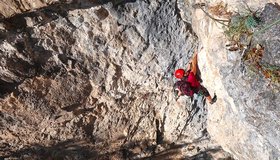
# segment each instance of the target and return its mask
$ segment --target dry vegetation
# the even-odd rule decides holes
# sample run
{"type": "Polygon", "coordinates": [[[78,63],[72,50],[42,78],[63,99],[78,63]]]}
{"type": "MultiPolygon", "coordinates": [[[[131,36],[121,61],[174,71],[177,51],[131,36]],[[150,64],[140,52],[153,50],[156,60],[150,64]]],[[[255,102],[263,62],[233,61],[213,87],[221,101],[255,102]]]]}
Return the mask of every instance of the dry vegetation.
{"type": "Polygon", "coordinates": [[[273,82],[276,83],[280,83],[280,71],[279,67],[270,65],[268,64],[262,63],[261,60],[264,54],[264,47],[263,47],[258,44],[256,47],[254,47],[248,51],[246,55],[244,55],[242,60],[248,65],[252,68],[253,71],[257,72],[261,72],[265,77],[269,79],[273,82]]]}
{"type": "Polygon", "coordinates": [[[265,77],[269,79],[274,83],[280,83],[280,68],[277,66],[273,66],[269,64],[262,63],[261,61],[264,54],[264,49],[261,45],[251,46],[251,41],[255,30],[261,22],[257,15],[257,11],[253,11],[247,6],[245,14],[236,13],[234,14],[228,10],[227,6],[224,2],[220,2],[215,5],[208,7],[208,12],[213,16],[225,19],[229,19],[228,23],[224,25],[224,32],[228,39],[229,43],[227,46],[229,51],[234,51],[248,49],[242,58],[242,61],[250,67],[253,71],[262,73],[265,77]]]}
{"type": "Polygon", "coordinates": [[[229,11],[227,7],[227,6],[228,5],[223,2],[219,2],[219,3],[213,6],[209,6],[208,11],[209,9],[209,13],[220,18],[223,18],[230,19],[231,15],[232,17],[232,12],[229,11]]]}

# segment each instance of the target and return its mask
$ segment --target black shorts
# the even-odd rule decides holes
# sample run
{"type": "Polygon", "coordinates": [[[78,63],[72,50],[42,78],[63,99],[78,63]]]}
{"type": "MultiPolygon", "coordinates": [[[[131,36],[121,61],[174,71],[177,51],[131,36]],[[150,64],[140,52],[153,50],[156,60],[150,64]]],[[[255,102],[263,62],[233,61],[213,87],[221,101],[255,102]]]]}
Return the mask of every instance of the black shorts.
{"type": "Polygon", "coordinates": [[[200,94],[206,97],[210,96],[209,92],[208,91],[205,87],[201,85],[198,91],[198,94],[200,94]]]}

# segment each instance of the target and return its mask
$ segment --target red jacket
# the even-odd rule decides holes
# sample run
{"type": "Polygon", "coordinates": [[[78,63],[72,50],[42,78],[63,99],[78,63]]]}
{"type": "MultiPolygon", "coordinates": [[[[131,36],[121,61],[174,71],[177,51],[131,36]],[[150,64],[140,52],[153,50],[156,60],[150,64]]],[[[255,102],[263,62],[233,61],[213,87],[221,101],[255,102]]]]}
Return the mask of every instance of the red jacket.
{"type": "Polygon", "coordinates": [[[193,72],[190,72],[187,78],[187,82],[189,82],[191,86],[191,87],[195,88],[199,88],[200,87],[200,83],[196,78],[193,72]]]}

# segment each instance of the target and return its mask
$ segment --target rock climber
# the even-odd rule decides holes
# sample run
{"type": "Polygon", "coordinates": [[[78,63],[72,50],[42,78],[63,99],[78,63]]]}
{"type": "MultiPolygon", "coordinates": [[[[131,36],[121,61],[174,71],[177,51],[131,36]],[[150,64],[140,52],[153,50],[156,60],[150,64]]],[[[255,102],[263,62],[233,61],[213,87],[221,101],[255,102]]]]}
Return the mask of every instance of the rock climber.
{"type": "Polygon", "coordinates": [[[197,51],[195,51],[194,55],[191,62],[188,65],[186,71],[183,69],[177,69],[174,74],[174,76],[180,80],[176,82],[174,86],[174,91],[176,99],[177,99],[182,95],[186,95],[192,97],[193,97],[194,94],[199,94],[205,96],[207,100],[210,104],[216,103],[217,97],[215,93],[213,98],[212,98],[209,93],[207,89],[203,86],[200,83],[196,78],[198,70],[197,57],[197,51]]]}

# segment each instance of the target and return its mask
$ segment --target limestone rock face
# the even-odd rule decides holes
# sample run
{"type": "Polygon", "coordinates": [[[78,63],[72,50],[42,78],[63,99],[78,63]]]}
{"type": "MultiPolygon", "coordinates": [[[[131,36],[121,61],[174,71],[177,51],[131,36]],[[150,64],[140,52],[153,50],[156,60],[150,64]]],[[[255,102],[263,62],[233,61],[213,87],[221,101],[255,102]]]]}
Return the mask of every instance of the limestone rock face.
{"type": "MultiPolygon", "coordinates": [[[[254,72],[247,66],[241,62],[241,58],[242,52],[231,52],[225,49],[226,42],[226,38],[223,32],[222,26],[209,19],[201,10],[195,10],[193,14],[196,18],[192,22],[194,30],[201,41],[204,48],[199,55],[199,65],[201,69],[203,82],[209,90],[216,91],[218,98],[217,104],[208,108],[208,131],[212,138],[218,141],[224,149],[232,153],[238,159],[276,159],[280,157],[280,134],[279,130],[280,124],[278,120],[280,116],[279,103],[280,98],[279,91],[280,89],[279,84],[272,83],[261,74],[254,72]]],[[[261,44],[265,49],[263,61],[279,67],[279,23],[255,36],[252,44],[261,44]]],[[[261,14],[262,25],[255,29],[260,30],[274,21],[279,20],[279,1],[275,4],[270,4],[266,5],[263,1],[258,2],[248,1],[248,5],[255,9],[257,6],[262,7],[261,14]]],[[[231,11],[240,9],[243,4],[238,1],[223,1],[229,4],[231,11]]],[[[210,5],[214,5],[218,2],[212,1],[210,5]]]]}
{"type": "MultiPolygon", "coordinates": [[[[271,83],[260,74],[250,72],[249,68],[241,64],[241,53],[226,51],[225,46],[225,38],[222,28],[211,20],[200,10],[192,8],[197,1],[173,0],[168,1],[158,0],[105,0],[27,1],[0,1],[0,40],[0,158],[17,159],[159,159],[216,159],[223,158],[232,159],[231,153],[235,159],[276,159],[280,157],[279,106],[279,86],[271,83]],[[213,105],[208,105],[203,97],[195,95],[192,101],[187,97],[180,97],[176,102],[172,90],[174,82],[173,73],[176,68],[185,68],[196,47],[201,49],[198,56],[203,85],[208,89],[212,96],[215,91],[219,100],[213,105]]],[[[278,42],[279,36],[279,24],[255,37],[253,43],[263,43],[266,51],[262,61],[279,66],[278,42]]],[[[262,12],[262,18],[267,24],[279,17],[279,7],[270,3],[262,12]]],[[[231,10],[237,10],[245,6],[239,0],[229,1],[225,0],[231,10]]],[[[268,1],[262,0],[257,2],[248,0],[247,4],[253,8],[264,7],[268,1]]],[[[279,4],[279,0],[270,1],[279,4]]],[[[210,5],[219,2],[214,0],[210,5]]]]}
{"type": "Polygon", "coordinates": [[[173,73],[176,68],[185,66],[192,55],[194,49],[198,44],[197,37],[193,32],[190,24],[182,20],[176,1],[124,1],[117,1],[98,3],[94,1],[75,1],[63,4],[47,6],[36,11],[32,11],[10,17],[11,14],[3,14],[6,18],[1,22],[0,29],[1,42],[0,47],[0,84],[1,94],[0,131],[1,157],[26,159],[30,158],[37,159],[122,159],[150,158],[155,159],[196,158],[225,158],[229,156],[220,146],[210,139],[206,126],[207,108],[202,97],[198,97],[191,103],[189,98],[183,96],[176,102],[173,96],[172,87],[174,83],[173,73]]]}
{"type": "Polygon", "coordinates": [[[56,0],[20,0],[4,0],[0,2],[0,18],[5,18],[10,17],[17,14],[22,13],[29,11],[30,11],[43,7],[53,4],[59,0],[56,0]]]}
{"type": "Polygon", "coordinates": [[[261,15],[260,16],[261,19],[264,24],[267,24],[267,26],[263,26],[259,28],[260,32],[255,38],[256,43],[264,44],[265,46],[265,53],[263,58],[263,62],[273,65],[280,66],[280,48],[279,44],[280,32],[280,26],[278,21],[280,21],[280,10],[278,6],[270,3],[266,5],[261,15]],[[271,25],[274,24],[276,25],[271,25]],[[267,28],[269,29],[264,29],[267,28]]]}

